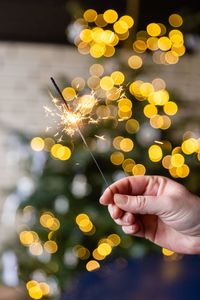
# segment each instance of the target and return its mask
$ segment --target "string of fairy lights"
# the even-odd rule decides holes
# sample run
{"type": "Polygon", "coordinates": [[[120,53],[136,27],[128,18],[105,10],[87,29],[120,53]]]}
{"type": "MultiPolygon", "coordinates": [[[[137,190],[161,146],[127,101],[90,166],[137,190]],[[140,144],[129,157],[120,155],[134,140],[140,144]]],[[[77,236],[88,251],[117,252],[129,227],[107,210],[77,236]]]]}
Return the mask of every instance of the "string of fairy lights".
{"type": "MultiPolygon", "coordinates": [[[[134,117],[134,101],[138,101],[144,104],[143,114],[153,129],[166,130],[172,126],[172,117],[178,113],[178,105],[171,99],[164,80],[158,77],[149,83],[138,79],[127,83],[126,75],[120,70],[116,70],[108,75],[102,63],[95,63],[90,66],[88,79],[77,77],[73,79],[70,86],[66,86],[63,91],[63,96],[73,111],[76,107],[76,115],[75,122],[79,122],[79,126],[86,126],[94,124],[99,124],[103,121],[109,119],[115,122],[115,129],[118,125],[123,126],[129,137],[116,135],[112,140],[112,152],[110,156],[110,162],[120,168],[128,175],[143,175],[147,172],[145,165],[133,159],[136,145],[132,137],[140,131],[140,122],[134,117]],[[127,89],[131,96],[129,100],[126,94],[127,89]]],[[[110,9],[101,14],[92,9],[88,9],[81,18],[75,21],[75,25],[79,25],[81,29],[79,35],[75,38],[74,42],[79,52],[83,55],[89,55],[96,59],[104,57],[108,58],[113,57],[118,49],[116,45],[130,37],[131,28],[135,25],[132,17],[127,15],[119,17],[115,10],[110,9]]],[[[128,68],[135,70],[142,68],[146,56],[151,56],[153,63],[166,65],[178,63],[179,59],[185,54],[184,37],[180,29],[183,22],[182,16],[173,13],[169,18],[169,24],[172,28],[169,31],[163,23],[149,23],[145,30],[137,32],[135,40],[132,44],[132,51],[126,62],[128,68]]],[[[200,162],[200,139],[191,132],[186,132],[180,145],[174,148],[170,142],[165,140],[154,142],[147,150],[147,156],[152,163],[159,163],[175,178],[186,178],[190,172],[190,168],[186,161],[186,156],[195,155],[200,162]]],[[[24,230],[19,233],[20,242],[27,248],[31,255],[39,257],[44,251],[53,256],[58,250],[58,244],[53,237],[60,228],[60,222],[52,212],[48,211],[41,214],[39,220],[40,226],[48,230],[47,241],[42,241],[36,231],[24,230]]],[[[62,110],[59,116],[52,110],[46,108],[47,113],[60,118],[58,132],[54,138],[34,137],[31,142],[31,148],[35,151],[48,151],[53,160],[68,161],[73,154],[73,149],[62,144],[63,134],[76,135],[76,130],[73,126],[74,119],[68,116],[63,119],[62,110]]],[[[74,245],[73,253],[78,259],[86,261],[86,270],[91,271],[100,268],[100,262],[110,255],[114,248],[121,245],[120,235],[113,233],[99,241],[95,249],[91,250],[82,245],[74,245]]],[[[31,280],[26,284],[29,295],[32,299],[40,299],[52,294],[51,285],[47,283],[31,280]]],[[[87,213],[79,213],[74,221],[78,229],[85,235],[94,235],[96,230],[95,224],[87,213]]],[[[174,257],[175,253],[166,249],[162,249],[163,255],[174,257]]],[[[95,136],[95,140],[105,140],[104,136],[95,136]]],[[[58,99],[53,97],[53,101],[57,104],[58,99]]]]}

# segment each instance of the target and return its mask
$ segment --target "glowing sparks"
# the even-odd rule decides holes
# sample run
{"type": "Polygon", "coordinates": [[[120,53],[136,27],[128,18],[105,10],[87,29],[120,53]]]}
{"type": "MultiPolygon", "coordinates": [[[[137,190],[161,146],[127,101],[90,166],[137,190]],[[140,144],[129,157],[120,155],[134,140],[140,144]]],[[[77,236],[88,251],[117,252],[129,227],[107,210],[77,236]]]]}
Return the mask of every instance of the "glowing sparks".
{"type": "Polygon", "coordinates": [[[59,140],[60,142],[62,139],[62,134],[66,134],[70,136],[73,136],[77,130],[77,127],[86,123],[94,123],[99,122],[92,118],[91,114],[94,108],[97,103],[97,99],[96,99],[94,94],[81,96],[76,98],[70,106],[66,103],[66,104],[58,99],[54,97],[50,94],[52,99],[52,103],[56,106],[56,110],[50,108],[46,106],[44,106],[45,111],[47,115],[49,115],[54,118],[57,125],[58,132],[55,135],[55,137],[60,135],[59,140]]]}
{"type": "MultiPolygon", "coordinates": [[[[93,120],[91,116],[93,109],[97,102],[93,92],[91,95],[85,95],[80,97],[76,97],[77,102],[73,100],[73,107],[69,106],[54,79],[51,76],[51,80],[54,86],[60,95],[62,100],[61,101],[55,98],[51,99],[59,111],[61,113],[55,113],[60,119],[58,125],[63,128],[61,132],[63,132],[71,136],[77,131],[88,151],[104,181],[107,187],[110,187],[97,161],[95,157],[91,151],[85,138],[79,126],[86,120],[92,122],[93,120]]],[[[70,151],[70,155],[67,159],[72,155],[70,151]]]]}

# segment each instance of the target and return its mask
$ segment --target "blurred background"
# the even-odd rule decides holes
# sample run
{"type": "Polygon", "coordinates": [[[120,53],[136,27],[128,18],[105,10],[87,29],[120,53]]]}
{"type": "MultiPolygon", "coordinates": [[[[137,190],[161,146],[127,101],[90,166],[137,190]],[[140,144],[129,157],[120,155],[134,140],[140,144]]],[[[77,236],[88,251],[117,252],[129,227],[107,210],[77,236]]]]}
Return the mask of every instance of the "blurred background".
{"type": "Polygon", "coordinates": [[[101,299],[148,299],[150,294],[153,299],[199,299],[198,283],[199,256],[188,257],[157,247],[146,241],[127,236],[110,219],[105,208],[99,206],[98,200],[106,184],[128,175],[156,174],[167,176],[182,183],[195,193],[200,195],[199,177],[200,147],[199,65],[200,61],[200,9],[197,1],[178,1],[168,2],[136,0],[103,1],[95,2],[91,1],[47,0],[40,1],[0,0],[0,101],[1,105],[0,116],[0,242],[0,267],[1,271],[0,300],[13,299],[101,299]],[[83,116],[81,127],[89,149],[84,144],[79,135],[71,129],[64,133],[55,118],[55,110],[61,106],[52,105],[52,97],[59,96],[50,80],[51,75],[55,78],[70,106],[83,116]],[[103,172],[107,182],[103,179],[91,157],[90,151],[94,154],[103,172]],[[91,104],[98,99],[98,104],[91,104]]]}

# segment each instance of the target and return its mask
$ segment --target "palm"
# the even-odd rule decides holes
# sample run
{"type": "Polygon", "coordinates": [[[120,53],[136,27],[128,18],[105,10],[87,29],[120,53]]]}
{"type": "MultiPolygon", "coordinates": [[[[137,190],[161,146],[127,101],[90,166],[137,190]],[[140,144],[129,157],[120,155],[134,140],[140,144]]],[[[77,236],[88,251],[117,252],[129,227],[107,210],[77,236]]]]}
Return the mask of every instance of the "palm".
{"type": "Polygon", "coordinates": [[[142,225],[143,230],[139,233],[135,235],[142,237],[143,237],[160,246],[168,249],[172,249],[176,252],[182,253],[186,253],[188,248],[189,240],[190,237],[178,232],[174,229],[168,225],[165,224],[159,217],[152,215],[141,215],[138,217],[142,225]]]}

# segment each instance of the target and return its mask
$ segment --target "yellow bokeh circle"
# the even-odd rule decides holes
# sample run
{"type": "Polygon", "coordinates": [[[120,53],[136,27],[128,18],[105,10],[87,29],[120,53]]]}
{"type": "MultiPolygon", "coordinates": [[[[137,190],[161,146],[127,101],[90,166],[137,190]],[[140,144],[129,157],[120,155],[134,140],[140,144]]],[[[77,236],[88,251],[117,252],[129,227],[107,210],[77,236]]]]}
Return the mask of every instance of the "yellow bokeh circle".
{"type": "Polygon", "coordinates": [[[105,52],[106,48],[104,44],[102,44],[96,43],[92,45],[90,49],[90,55],[95,58],[99,58],[103,56],[105,52]]]}
{"type": "Polygon", "coordinates": [[[134,144],[132,140],[128,138],[125,138],[121,140],[120,145],[120,149],[125,152],[129,152],[132,151],[132,150],[134,146],[134,144]]]}
{"type": "Polygon", "coordinates": [[[113,147],[118,150],[120,150],[120,143],[123,139],[123,137],[122,136],[118,136],[114,138],[113,141],[113,147]]]}
{"type": "Polygon", "coordinates": [[[66,101],[70,101],[74,99],[76,96],[76,92],[74,88],[70,87],[66,87],[62,92],[63,96],[64,97],[66,101]]]}
{"type": "Polygon", "coordinates": [[[95,249],[92,254],[94,258],[94,259],[98,260],[102,260],[105,259],[105,256],[99,254],[98,250],[96,249],[95,249]]]}
{"type": "Polygon", "coordinates": [[[128,26],[128,28],[131,28],[134,24],[134,20],[131,16],[127,15],[125,15],[121,17],[120,20],[124,21],[128,26]]]}
{"type": "Polygon", "coordinates": [[[118,106],[121,111],[125,113],[130,111],[132,108],[132,104],[131,100],[130,100],[126,98],[122,98],[118,103],[118,106]]]}
{"type": "Polygon", "coordinates": [[[158,111],[156,106],[152,104],[149,104],[145,106],[144,109],[144,115],[148,118],[150,118],[156,115],[158,111]]]}
{"type": "Polygon", "coordinates": [[[85,42],[87,43],[91,42],[93,38],[92,35],[92,31],[89,29],[85,29],[81,31],[80,35],[80,39],[85,42]]]}
{"type": "Polygon", "coordinates": [[[199,146],[199,144],[197,140],[193,138],[190,138],[186,140],[182,143],[181,148],[184,153],[188,155],[192,154],[198,150],[199,146]]]}
{"type": "Polygon", "coordinates": [[[170,101],[166,103],[163,108],[164,112],[169,115],[175,115],[177,113],[178,109],[178,107],[176,103],[172,101],[170,101]]]}
{"type": "Polygon", "coordinates": [[[104,76],[100,81],[100,86],[102,89],[107,91],[112,89],[114,85],[114,83],[113,79],[109,76],[104,76]]]}
{"type": "Polygon", "coordinates": [[[85,11],[83,16],[86,21],[89,22],[94,22],[96,20],[97,16],[97,12],[93,9],[89,9],[85,11]]]}
{"type": "Polygon", "coordinates": [[[169,22],[171,26],[176,27],[180,27],[183,23],[183,18],[178,14],[173,14],[169,16],[169,22]]]}
{"type": "Polygon", "coordinates": [[[43,295],[42,291],[39,285],[37,285],[32,287],[28,290],[29,296],[33,299],[40,299],[44,296],[43,295]]]}
{"type": "Polygon", "coordinates": [[[57,252],[58,248],[57,243],[54,241],[48,241],[44,243],[44,248],[48,253],[53,254],[57,252]]]}
{"type": "Polygon", "coordinates": [[[42,151],[44,149],[45,143],[43,139],[39,137],[34,137],[31,141],[31,147],[33,150],[39,152],[37,151],[42,151]]]}
{"type": "Polygon", "coordinates": [[[115,85],[120,85],[124,82],[125,78],[125,77],[123,73],[119,71],[115,71],[111,74],[111,78],[113,79],[115,85]]]}
{"type": "Polygon", "coordinates": [[[184,164],[183,165],[177,168],[176,172],[178,177],[182,178],[186,178],[189,174],[190,173],[190,169],[188,165],[184,164]]]}
{"type": "Polygon", "coordinates": [[[97,250],[99,254],[103,256],[107,256],[111,253],[112,249],[110,245],[107,243],[102,243],[98,246],[97,250]]]}
{"type": "Polygon", "coordinates": [[[121,239],[119,235],[115,234],[111,234],[108,236],[108,240],[112,247],[116,247],[117,246],[121,243],[121,239]]]}
{"type": "Polygon", "coordinates": [[[90,272],[95,270],[99,268],[100,268],[100,264],[95,260],[90,260],[86,265],[87,272],[88,271],[90,272]]]}
{"type": "Polygon", "coordinates": [[[115,165],[119,165],[123,163],[124,157],[123,153],[122,153],[118,151],[117,151],[113,153],[112,153],[110,157],[111,162],[115,165]]]}
{"type": "Polygon", "coordinates": [[[171,49],[172,44],[171,40],[167,37],[160,37],[158,40],[158,46],[160,50],[166,51],[170,49],[171,49]]]}
{"type": "Polygon", "coordinates": [[[158,145],[154,145],[150,146],[150,147],[148,151],[148,154],[151,161],[156,162],[160,161],[162,159],[163,155],[162,148],[158,145]]]}
{"type": "Polygon", "coordinates": [[[162,164],[165,169],[169,169],[172,168],[171,161],[171,155],[166,155],[162,160],[162,164]]]}
{"type": "Polygon", "coordinates": [[[132,170],[136,163],[135,162],[133,159],[127,158],[129,159],[125,159],[122,164],[122,165],[124,172],[128,173],[132,173],[132,170]]]}
{"type": "Polygon", "coordinates": [[[155,37],[160,35],[161,31],[161,30],[160,26],[156,23],[151,23],[149,24],[148,24],[147,28],[147,32],[150,36],[155,37]]]}
{"type": "Polygon", "coordinates": [[[146,169],[144,165],[140,164],[136,164],[133,168],[132,171],[133,175],[137,176],[138,175],[144,175],[146,173],[146,169]]]}
{"type": "Polygon", "coordinates": [[[162,248],[162,251],[163,255],[168,256],[170,256],[174,254],[175,252],[171,250],[164,248],[162,248]]]}
{"type": "Polygon", "coordinates": [[[131,134],[132,134],[136,133],[139,129],[140,126],[138,121],[134,119],[131,119],[127,121],[125,127],[126,131],[131,134]]]}
{"type": "Polygon", "coordinates": [[[132,55],[134,56],[129,57],[128,62],[129,67],[133,69],[137,69],[141,68],[143,63],[142,58],[136,55],[132,55]]]}
{"type": "Polygon", "coordinates": [[[172,155],[171,159],[171,163],[173,167],[179,167],[183,166],[183,165],[185,161],[185,159],[183,155],[178,153],[177,153],[173,155],[172,155]]]}
{"type": "Polygon", "coordinates": [[[128,29],[129,29],[128,25],[125,21],[121,20],[120,20],[116,22],[113,27],[116,33],[119,34],[123,34],[127,33],[128,29]]]}
{"type": "Polygon", "coordinates": [[[114,10],[113,9],[109,9],[105,11],[103,15],[104,20],[109,24],[111,24],[117,21],[118,17],[118,13],[114,10]]]}

